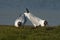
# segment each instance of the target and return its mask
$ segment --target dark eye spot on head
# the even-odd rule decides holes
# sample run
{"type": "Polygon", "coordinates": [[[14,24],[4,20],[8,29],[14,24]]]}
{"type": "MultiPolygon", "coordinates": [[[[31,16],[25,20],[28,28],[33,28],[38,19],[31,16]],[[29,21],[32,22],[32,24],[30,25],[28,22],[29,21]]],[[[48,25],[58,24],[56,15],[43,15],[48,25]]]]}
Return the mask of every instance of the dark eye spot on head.
{"type": "Polygon", "coordinates": [[[46,20],[44,23],[45,26],[49,24],[48,23],[46,20]]]}
{"type": "Polygon", "coordinates": [[[20,22],[18,22],[18,26],[21,26],[23,24],[20,22]]]}

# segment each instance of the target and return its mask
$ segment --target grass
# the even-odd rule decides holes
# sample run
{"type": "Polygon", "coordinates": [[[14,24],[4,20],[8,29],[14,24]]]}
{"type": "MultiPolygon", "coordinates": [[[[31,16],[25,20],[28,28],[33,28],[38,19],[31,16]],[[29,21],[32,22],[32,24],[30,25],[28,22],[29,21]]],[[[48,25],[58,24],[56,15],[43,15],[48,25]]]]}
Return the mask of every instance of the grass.
{"type": "Polygon", "coordinates": [[[18,28],[17,28],[13,26],[4,25],[0,25],[0,40],[60,40],[60,26],[54,27],[39,27],[35,29],[31,28],[33,27],[23,26],[25,27],[22,26],[18,28]]]}

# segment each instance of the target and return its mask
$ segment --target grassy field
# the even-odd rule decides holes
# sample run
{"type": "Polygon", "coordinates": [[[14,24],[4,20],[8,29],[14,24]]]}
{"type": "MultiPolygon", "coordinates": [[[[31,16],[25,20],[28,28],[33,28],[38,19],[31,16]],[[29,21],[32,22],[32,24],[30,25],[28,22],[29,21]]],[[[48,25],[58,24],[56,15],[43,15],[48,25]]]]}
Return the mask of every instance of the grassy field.
{"type": "Polygon", "coordinates": [[[22,26],[18,28],[17,28],[13,26],[3,25],[5,26],[1,25],[0,26],[0,40],[60,40],[60,26],[56,27],[39,27],[35,29],[34,29],[31,27],[26,26],[22,26]]]}

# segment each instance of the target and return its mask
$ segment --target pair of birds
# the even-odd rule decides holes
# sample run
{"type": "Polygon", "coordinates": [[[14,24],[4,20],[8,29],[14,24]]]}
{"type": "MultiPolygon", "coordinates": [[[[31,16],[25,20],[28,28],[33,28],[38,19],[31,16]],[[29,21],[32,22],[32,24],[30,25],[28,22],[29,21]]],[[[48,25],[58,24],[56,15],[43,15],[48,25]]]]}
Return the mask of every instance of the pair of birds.
{"type": "Polygon", "coordinates": [[[15,25],[14,23],[15,27],[18,27],[25,24],[27,20],[27,18],[31,21],[34,26],[35,27],[39,26],[43,27],[49,24],[48,23],[46,20],[43,20],[31,14],[27,8],[26,7],[26,12],[18,18],[15,20],[15,25]]]}

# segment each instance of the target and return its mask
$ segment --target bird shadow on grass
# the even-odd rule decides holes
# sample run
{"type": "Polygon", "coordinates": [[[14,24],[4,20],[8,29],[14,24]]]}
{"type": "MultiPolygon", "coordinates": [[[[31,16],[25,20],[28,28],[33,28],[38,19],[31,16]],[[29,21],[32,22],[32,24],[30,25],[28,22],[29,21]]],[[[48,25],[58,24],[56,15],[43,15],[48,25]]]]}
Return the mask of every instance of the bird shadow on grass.
{"type": "Polygon", "coordinates": [[[46,30],[54,30],[56,28],[54,27],[46,27],[46,30]]]}
{"type": "Polygon", "coordinates": [[[32,29],[39,29],[43,28],[47,30],[53,30],[57,28],[55,27],[43,27],[40,26],[36,27],[32,27],[32,29]]]}

